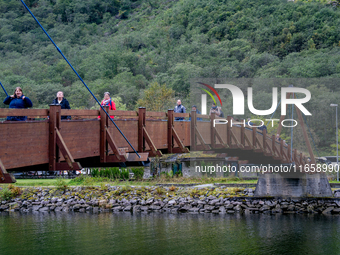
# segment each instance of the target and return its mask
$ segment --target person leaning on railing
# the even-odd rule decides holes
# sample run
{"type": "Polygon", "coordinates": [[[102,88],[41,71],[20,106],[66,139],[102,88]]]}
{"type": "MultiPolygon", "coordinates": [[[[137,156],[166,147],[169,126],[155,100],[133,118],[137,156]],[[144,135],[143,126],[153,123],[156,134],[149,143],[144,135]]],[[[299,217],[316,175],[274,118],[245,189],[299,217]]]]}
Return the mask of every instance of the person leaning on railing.
{"type": "MultiPolygon", "coordinates": [[[[53,101],[52,104],[59,104],[61,105],[61,109],[71,109],[71,108],[67,99],[63,97],[65,96],[64,95],[62,91],[58,91],[56,97],[53,101]]],[[[71,116],[61,116],[61,119],[71,119],[71,116]]]]}
{"type": "MultiPolygon", "coordinates": [[[[104,92],[104,97],[101,103],[102,106],[108,106],[109,108],[109,110],[116,110],[116,107],[114,102],[110,97],[110,93],[108,92],[104,92]]],[[[113,114],[112,116],[110,116],[113,120],[114,118],[113,114]]],[[[98,116],[98,119],[100,119],[100,116],[98,116]]]]}
{"type": "MultiPolygon", "coordinates": [[[[16,87],[13,95],[7,96],[3,102],[4,104],[9,105],[9,108],[14,108],[21,109],[26,108],[34,106],[33,105],[32,101],[27,97],[23,95],[22,88],[20,87],[16,87]]],[[[23,121],[27,120],[27,116],[7,116],[7,120],[10,121],[23,121]]]]}

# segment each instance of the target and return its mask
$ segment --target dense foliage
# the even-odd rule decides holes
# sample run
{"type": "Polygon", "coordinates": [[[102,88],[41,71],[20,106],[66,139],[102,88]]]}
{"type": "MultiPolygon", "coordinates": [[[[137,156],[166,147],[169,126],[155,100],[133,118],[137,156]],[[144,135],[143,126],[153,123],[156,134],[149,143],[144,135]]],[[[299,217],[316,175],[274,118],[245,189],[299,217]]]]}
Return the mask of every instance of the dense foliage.
{"type": "MultiPolygon", "coordinates": [[[[101,98],[104,91],[110,91],[113,96],[122,100],[122,105],[127,109],[136,109],[138,99],[141,103],[145,98],[144,90],[153,84],[165,85],[175,91],[185,105],[189,105],[190,89],[190,79],[200,77],[220,79],[245,78],[312,78],[327,77],[338,78],[340,74],[340,8],[322,1],[243,0],[51,0],[27,0],[26,3],[97,97],[101,98]]],[[[10,94],[17,85],[23,87],[24,93],[32,99],[35,107],[46,108],[58,90],[62,90],[73,108],[92,108],[95,102],[30,15],[18,0],[0,0],[0,79],[10,94]]],[[[335,133],[334,110],[317,107],[321,104],[337,103],[338,86],[316,83],[311,88],[316,96],[310,104],[314,113],[322,118],[313,118],[311,125],[318,139],[318,145],[327,151],[335,133]]],[[[266,98],[271,96],[271,91],[264,91],[261,96],[266,98]]],[[[268,100],[258,100],[264,104],[257,107],[267,107],[268,100]]],[[[226,113],[230,114],[229,106],[227,102],[223,109],[226,113]]],[[[164,111],[169,106],[164,104],[164,111]]],[[[2,90],[0,96],[4,97],[2,90]]]]}

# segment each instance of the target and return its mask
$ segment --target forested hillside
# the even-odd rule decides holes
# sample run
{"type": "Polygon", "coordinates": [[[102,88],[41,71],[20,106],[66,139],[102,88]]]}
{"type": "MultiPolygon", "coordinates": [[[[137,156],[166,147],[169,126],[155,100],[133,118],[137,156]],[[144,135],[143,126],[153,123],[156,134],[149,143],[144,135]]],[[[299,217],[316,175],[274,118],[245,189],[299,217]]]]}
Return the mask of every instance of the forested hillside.
{"type": "MultiPolygon", "coordinates": [[[[222,79],[247,78],[338,78],[340,74],[340,8],[322,1],[302,1],[290,2],[277,0],[101,0],[30,0],[25,2],[92,90],[100,99],[104,91],[110,91],[114,97],[120,97],[128,109],[136,109],[137,100],[143,98],[143,90],[156,82],[174,90],[187,106],[189,102],[190,79],[199,77],[222,79]]],[[[58,90],[63,90],[73,108],[90,108],[95,105],[89,94],[30,15],[18,0],[0,0],[0,80],[10,93],[17,86],[23,87],[24,93],[32,99],[34,107],[45,108],[52,100],[58,90]]],[[[324,100],[325,105],[340,98],[336,95],[340,89],[332,81],[333,85],[311,84],[316,96],[310,104],[313,109],[326,119],[326,123],[316,120],[312,124],[320,148],[328,153],[335,131],[335,116],[332,108],[320,112],[320,100],[324,100]]],[[[262,92],[264,98],[271,97],[271,90],[262,92]]],[[[1,90],[0,97],[6,96],[1,90]]],[[[269,100],[258,100],[265,103],[269,100]]],[[[229,109],[223,108],[229,114],[229,109]]]]}

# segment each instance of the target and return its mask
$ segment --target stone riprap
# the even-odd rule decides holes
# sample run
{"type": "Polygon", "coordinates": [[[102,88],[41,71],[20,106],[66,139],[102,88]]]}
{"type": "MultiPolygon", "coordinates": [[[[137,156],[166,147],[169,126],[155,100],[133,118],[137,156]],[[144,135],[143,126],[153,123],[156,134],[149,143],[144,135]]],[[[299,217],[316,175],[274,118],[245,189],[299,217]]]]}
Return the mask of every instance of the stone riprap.
{"type": "MultiPolygon", "coordinates": [[[[216,214],[235,213],[269,213],[273,214],[278,213],[308,213],[331,214],[340,214],[340,199],[336,197],[332,198],[295,198],[253,197],[254,190],[250,188],[228,188],[224,187],[214,188],[181,188],[167,187],[163,188],[159,187],[120,187],[106,186],[101,188],[95,187],[81,187],[69,188],[66,190],[60,190],[49,188],[34,188],[24,189],[23,193],[20,197],[6,201],[0,201],[0,211],[43,212],[67,212],[71,211],[80,213],[89,212],[95,213],[102,212],[158,212],[181,213],[212,213],[216,214]]],[[[336,190],[334,195],[340,194],[340,190],[336,190]]]]}

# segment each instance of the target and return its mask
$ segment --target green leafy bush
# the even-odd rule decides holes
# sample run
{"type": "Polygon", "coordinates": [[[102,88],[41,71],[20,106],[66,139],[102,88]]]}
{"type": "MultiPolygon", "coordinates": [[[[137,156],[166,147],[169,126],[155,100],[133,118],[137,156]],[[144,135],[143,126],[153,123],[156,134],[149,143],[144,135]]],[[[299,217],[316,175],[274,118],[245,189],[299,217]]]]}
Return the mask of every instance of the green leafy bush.
{"type": "Polygon", "coordinates": [[[4,189],[0,190],[0,200],[3,201],[11,199],[13,196],[13,195],[10,189],[6,188],[2,188],[4,189]]]}
{"type": "Polygon", "coordinates": [[[128,169],[121,169],[120,175],[120,179],[127,180],[129,180],[129,173],[128,169]]]}
{"type": "Polygon", "coordinates": [[[0,191],[0,201],[2,201],[9,200],[18,196],[22,194],[22,189],[11,184],[1,190],[0,191]]]}
{"type": "Polygon", "coordinates": [[[144,175],[144,168],[142,167],[133,167],[135,168],[131,168],[132,173],[133,171],[134,177],[137,180],[142,180],[144,175]]]}
{"type": "Polygon", "coordinates": [[[68,186],[68,185],[65,179],[61,178],[57,178],[55,184],[56,188],[59,190],[66,191],[68,186]]]}
{"type": "Polygon", "coordinates": [[[107,178],[112,180],[115,179],[119,179],[128,180],[129,178],[129,171],[126,169],[119,170],[119,168],[117,167],[110,167],[112,168],[108,168],[96,169],[98,168],[91,169],[91,173],[92,177],[98,177],[107,178]]]}
{"type": "Polygon", "coordinates": [[[99,177],[100,176],[99,173],[99,169],[97,168],[92,168],[90,172],[91,176],[94,177],[99,177]]]}

